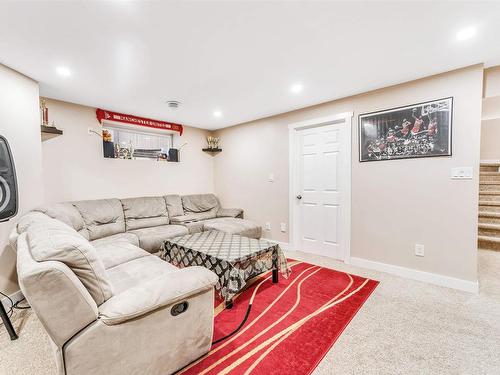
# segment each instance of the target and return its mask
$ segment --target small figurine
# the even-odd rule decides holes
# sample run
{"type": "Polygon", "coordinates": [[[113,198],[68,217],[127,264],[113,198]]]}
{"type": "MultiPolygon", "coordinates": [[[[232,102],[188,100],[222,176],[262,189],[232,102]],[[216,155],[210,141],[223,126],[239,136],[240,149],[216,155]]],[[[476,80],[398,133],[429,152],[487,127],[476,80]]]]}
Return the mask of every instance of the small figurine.
{"type": "Polygon", "coordinates": [[[219,145],[219,141],[220,139],[221,138],[217,137],[208,136],[207,138],[208,148],[211,149],[218,149],[219,145]]]}
{"type": "Polygon", "coordinates": [[[44,98],[40,98],[40,106],[41,124],[44,126],[49,126],[48,117],[48,109],[46,105],[46,101],[44,98]]]}

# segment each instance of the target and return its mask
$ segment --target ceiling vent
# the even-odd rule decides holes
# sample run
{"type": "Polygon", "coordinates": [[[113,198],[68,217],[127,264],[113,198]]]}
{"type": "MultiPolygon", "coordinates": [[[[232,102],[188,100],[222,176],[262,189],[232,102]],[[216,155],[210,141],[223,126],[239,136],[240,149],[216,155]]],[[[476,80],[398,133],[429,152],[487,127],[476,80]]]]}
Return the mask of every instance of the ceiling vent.
{"type": "Polygon", "coordinates": [[[177,109],[180,106],[181,102],[176,100],[170,100],[165,103],[167,104],[169,108],[173,109],[177,109]]]}

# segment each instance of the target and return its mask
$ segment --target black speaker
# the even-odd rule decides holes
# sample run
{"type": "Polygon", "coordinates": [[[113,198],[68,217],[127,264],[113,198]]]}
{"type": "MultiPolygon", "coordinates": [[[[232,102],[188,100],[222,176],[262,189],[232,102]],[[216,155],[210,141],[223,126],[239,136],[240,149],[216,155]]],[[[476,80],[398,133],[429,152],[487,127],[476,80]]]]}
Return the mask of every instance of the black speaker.
{"type": "Polygon", "coordinates": [[[18,210],[18,196],[16,176],[13,158],[7,141],[3,136],[0,136],[0,222],[6,221],[16,215],[18,210]]]}
{"type": "Polygon", "coordinates": [[[168,152],[168,161],[173,162],[179,162],[179,151],[178,149],[170,148],[168,152]]]}

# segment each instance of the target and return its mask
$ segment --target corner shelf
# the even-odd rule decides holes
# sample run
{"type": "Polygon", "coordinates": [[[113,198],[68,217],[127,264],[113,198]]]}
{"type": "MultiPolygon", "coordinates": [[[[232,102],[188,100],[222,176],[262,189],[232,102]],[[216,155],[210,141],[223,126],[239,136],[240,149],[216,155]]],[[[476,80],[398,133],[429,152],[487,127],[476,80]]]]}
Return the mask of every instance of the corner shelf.
{"type": "Polygon", "coordinates": [[[47,140],[58,136],[63,134],[63,131],[51,126],[49,126],[41,125],[41,136],[42,142],[47,140]]]}
{"type": "Polygon", "coordinates": [[[216,154],[222,151],[222,149],[220,148],[203,148],[202,151],[207,152],[211,154],[216,154]]]}

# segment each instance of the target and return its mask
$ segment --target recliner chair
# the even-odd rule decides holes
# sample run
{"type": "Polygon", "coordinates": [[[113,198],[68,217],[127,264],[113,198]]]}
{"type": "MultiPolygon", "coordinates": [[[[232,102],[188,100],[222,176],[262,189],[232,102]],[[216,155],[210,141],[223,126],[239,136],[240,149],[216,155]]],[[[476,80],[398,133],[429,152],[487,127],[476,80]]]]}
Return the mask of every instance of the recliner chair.
{"type": "Polygon", "coordinates": [[[11,242],[17,249],[17,270],[22,291],[49,335],[53,345],[59,373],[69,375],[159,374],[163,375],[173,373],[207,352],[212,344],[214,286],[217,281],[216,275],[205,268],[197,267],[179,269],[126,241],[117,241],[97,248],[73,228],[40,212],[30,212],[22,217],[13,232],[11,242]]]}

